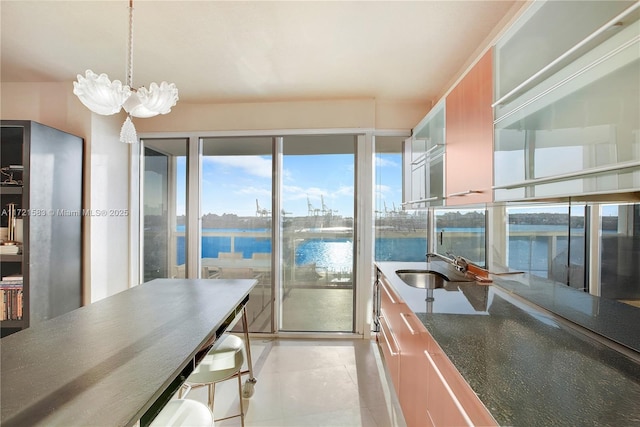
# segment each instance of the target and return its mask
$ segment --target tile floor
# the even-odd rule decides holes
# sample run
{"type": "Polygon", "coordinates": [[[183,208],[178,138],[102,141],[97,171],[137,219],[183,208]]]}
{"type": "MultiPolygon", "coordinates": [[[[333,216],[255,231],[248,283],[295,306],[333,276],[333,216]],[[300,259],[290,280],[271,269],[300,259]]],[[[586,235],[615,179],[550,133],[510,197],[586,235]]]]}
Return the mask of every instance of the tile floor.
{"type": "MultiPolygon", "coordinates": [[[[320,339],[316,340],[263,338],[253,336],[251,340],[252,358],[256,380],[254,396],[243,400],[245,405],[245,426],[284,427],[332,426],[355,427],[405,427],[404,421],[394,393],[390,392],[388,379],[382,364],[380,352],[374,340],[356,339],[320,339]]],[[[237,413],[239,409],[237,380],[233,379],[216,385],[215,404],[215,417],[220,418],[237,413]]],[[[206,403],[207,393],[205,387],[190,391],[187,397],[206,403]]],[[[216,422],[216,427],[240,426],[240,417],[216,422]]],[[[248,376],[244,375],[243,384],[248,376]]]]}

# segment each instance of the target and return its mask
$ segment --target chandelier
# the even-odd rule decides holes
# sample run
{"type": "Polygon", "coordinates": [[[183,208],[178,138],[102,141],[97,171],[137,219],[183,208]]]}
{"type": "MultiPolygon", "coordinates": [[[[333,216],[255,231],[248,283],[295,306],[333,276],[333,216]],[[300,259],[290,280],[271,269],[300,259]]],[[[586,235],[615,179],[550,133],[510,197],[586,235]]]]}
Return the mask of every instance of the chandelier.
{"type": "Polygon", "coordinates": [[[178,90],[175,84],[163,81],[159,85],[154,82],[149,85],[149,89],[142,87],[135,89],[133,85],[133,0],[129,0],[129,30],[127,68],[127,84],[123,85],[119,80],[110,81],[108,76],[104,73],[99,75],[90,70],[86,71],[85,76],[77,74],[77,81],[73,82],[74,88],[73,92],[87,108],[98,114],[105,115],[112,115],[118,113],[123,108],[128,114],[120,133],[120,141],[127,143],[133,143],[137,141],[137,133],[130,117],[146,118],[169,113],[172,107],[176,105],[178,98],[178,90]]]}

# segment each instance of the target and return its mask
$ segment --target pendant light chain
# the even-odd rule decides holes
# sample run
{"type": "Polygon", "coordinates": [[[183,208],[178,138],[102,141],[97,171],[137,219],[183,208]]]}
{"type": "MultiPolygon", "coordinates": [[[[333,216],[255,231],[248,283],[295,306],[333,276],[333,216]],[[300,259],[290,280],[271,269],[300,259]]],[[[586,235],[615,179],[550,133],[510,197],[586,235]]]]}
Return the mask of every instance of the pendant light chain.
{"type": "Polygon", "coordinates": [[[129,28],[128,51],[128,60],[127,81],[127,85],[133,90],[133,31],[134,17],[133,0],[129,0],[129,28]]]}
{"type": "Polygon", "coordinates": [[[162,81],[159,85],[154,82],[150,83],[148,90],[143,86],[136,89],[133,82],[134,60],[134,9],[133,0],[128,0],[129,10],[127,60],[125,66],[126,81],[124,86],[120,80],[111,81],[106,74],[96,74],[91,69],[86,70],[85,76],[78,74],[78,79],[74,84],[74,93],[85,106],[95,113],[103,115],[110,115],[119,113],[123,108],[128,115],[121,130],[121,140],[130,143],[135,143],[138,139],[131,117],[146,118],[153,117],[159,114],[168,114],[178,101],[178,90],[175,84],[162,81]]]}

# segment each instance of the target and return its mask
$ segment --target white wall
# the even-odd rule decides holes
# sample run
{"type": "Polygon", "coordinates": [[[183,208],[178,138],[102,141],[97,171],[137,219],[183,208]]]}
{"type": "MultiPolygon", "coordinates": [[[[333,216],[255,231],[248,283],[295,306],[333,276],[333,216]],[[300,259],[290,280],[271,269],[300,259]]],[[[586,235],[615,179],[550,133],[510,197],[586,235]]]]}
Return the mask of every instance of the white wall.
{"type": "Polygon", "coordinates": [[[256,103],[226,104],[190,104],[178,102],[170,114],[147,119],[135,119],[137,132],[174,132],[244,130],[308,129],[362,128],[367,129],[412,129],[431,107],[429,102],[382,102],[371,99],[355,99],[353,100],[334,100],[256,103]]]}
{"type": "Polygon", "coordinates": [[[126,289],[136,283],[129,283],[129,216],[125,214],[129,211],[129,145],[119,142],[119,133],[123,120],[123,116],[100,116],[93,113],[91,134],[90,169],[90,202],[89,207],[93,213],[101,212],[88,218],[90,225],[89,241],[90,247],[90,302],[96,301],[126,289]]]}

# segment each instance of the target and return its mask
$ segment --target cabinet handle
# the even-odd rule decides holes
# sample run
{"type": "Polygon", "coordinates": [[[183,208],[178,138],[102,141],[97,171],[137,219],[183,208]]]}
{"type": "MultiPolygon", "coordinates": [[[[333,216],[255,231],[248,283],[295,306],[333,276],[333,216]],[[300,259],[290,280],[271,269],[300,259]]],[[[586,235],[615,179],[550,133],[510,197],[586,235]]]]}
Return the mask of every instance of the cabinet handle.
{"type": "Polygon", "coordinates": [[[433,197],[432,197],[421,199],[414,200],[401,203],[401,205],[408,205],[417,203],[421,203],[433,201],[438,200],[441,198],[436,196],[435,196],[433,197]]]}
{"type": "Polygon", "coordinates": [[[585,177],[596,174],[600,174],[615,171],[630,169],[635,169],[640,167],[640,161],[630,161],[626,162],[622,162],[611,165],[596,167],[582,170],[577,172],[573,172],[545,177],[526,180],[505,185],[493,186],[492,190],[511,189],[533,185],[547,184],[559,181],[563,181],[572,179],[585,177]]]}
{"type": "Polygon", "coordinates": [[[411,335],[416,335],[417,333],[412,327],[410,324],[408,319],[410,315],[405,313],[400,313],[400,315],[405,324],[409,330],[411,335]]]}
{"type": "Polygon", "coordinates": [[[424,353],[431,366],[441,382],[444,386],[447,392],[453,401],[456,407],[466,422],[467,426],[473,427],[474,425],[472,421],[451,389],[432,357],[426,349],[424,353]]]}
{"type": "Polygon", "coordinates": [[[467,191],[463,191],[449,194],[447,197],[458,197],[467,195],[471,194],[482,193],[482,191],[478,190],[465,190],[467,191]]]}
{"type": "Polygon", "coordinates": [[[391,293],[387,288],[385,283],[383,282],[381,282],[382,286],[381,287],[387,295],[389,299],[390,299],[392,304],[397,304],[397,302],[393,297],[391,293]]]}
{"type": "Polygon", "coordinates": [[[411,162],[411,165],[416,165],[425,162],[426,154],[424,154],[420,156],[415,160],[411,162]]]}
{"type": "Polygon", "coordinates": [[[446,144],[442,143],[435,143],[434,145],[427,150],[426,149],[425,156],[426,156],[440,147],[442,147],[446,144]]]}
{"type": "Polygon", "coordinates": [[[380,325],[380,330],[382,333],[389,349],[390,354],[395,357],[399,355],[400,354],[398,346],[392,331],[391,330],[390,334],[393,340],[393,343],[396,349],[396,352],[392,351],[390,343],[391,343],[385,331],[386,327],[384,325],[382,321],[380,325]]]}

